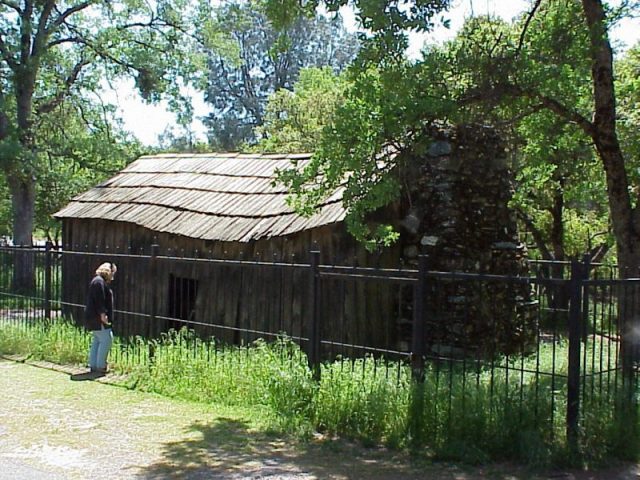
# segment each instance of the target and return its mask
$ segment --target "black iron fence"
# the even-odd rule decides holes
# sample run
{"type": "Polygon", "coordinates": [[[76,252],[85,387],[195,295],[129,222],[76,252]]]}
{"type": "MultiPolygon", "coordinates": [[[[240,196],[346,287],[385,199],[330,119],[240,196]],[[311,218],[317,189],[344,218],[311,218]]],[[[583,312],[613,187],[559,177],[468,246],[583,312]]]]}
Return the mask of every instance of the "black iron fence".
{"type": "Polygon", "coordinates": [[[575,261],[568,263],[531,262],[529,277],[430,271],[427,257],[421,257],[413,267],[389,269],[354,265],[321,265],[319,252],[312,252],[308,261],[269,259],[235,260],[161,254],[155,245],[150,252],[120,251],[97,252],[63,251],[48,246],[43,248],[0,247],[0,318],[6,322],[37,322],[63,316],[81,324],[86,287],[96,267],[105,260],[118,264],[118,276],[113,285],[116,301],[115,333],[124,342],[137,336],[156,337],[172,329],[188,328],[205,338],[212,337],[229,344],[246,345],[259,338],[270,340],[285,335],[301,346],[317,379],[325,362],[352,362],[356,358],[376,357],[408,371],[413,380],[449,400],[432,411],[448,420],[486,396],[491,409],[533,416],[535,422],[547,425],[551,436],[563,424],[570,440],[588,425],[586,409],[593,405],[612,410],[622,396],[635,403],[637,347],[640,328],[640,278],[617,279],[614,268],[575,261]],[[26,258],[33,282],[16,286],[16,273],[26,258]]]}

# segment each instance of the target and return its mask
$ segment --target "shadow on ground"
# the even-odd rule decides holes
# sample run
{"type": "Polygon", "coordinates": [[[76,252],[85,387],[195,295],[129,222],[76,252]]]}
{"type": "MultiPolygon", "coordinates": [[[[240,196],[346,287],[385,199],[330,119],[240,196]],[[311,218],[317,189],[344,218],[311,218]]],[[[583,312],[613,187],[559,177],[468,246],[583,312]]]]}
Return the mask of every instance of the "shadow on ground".
{"type": "Polygon", "coordinates": [[[162,461],[144,468],[140,473],[140,478],[155,479],[186,478],[191,479],[253,479],[264,478],[300,480],[307,479],[416,479],[423,478],[449,480],[457,479],[484,478],[464,475],[461,469],[451,466],[439,465],[436,472],[427,462],[417,466],[409,457],[379,449],[365,449],[343,441],[297,443],[294,450],[285,439],[249,430],[248,424],[238,420],[220,419],[215,424],[205,425],[196,423],[191,426],[192,433],[197,431],[199,439],[165,445],[162,461]]]}
{"type": "Polygon", "coordinates": [[[92,372],[90,371],[88,372],[72,374],[70,376],[70,381],[82,381],[95,380],[106,376],[106,374],[102,372],[92,372]]]}
{"type": "Polygon", "coordinates": [[[534,473],[521,466],[503,464],[486,466],[465,466],[443,463],[432,463],[425,459],[416,459],[406,454],[382,449],[370,449],[340,440],[313,441],[306,444],[298,443],[294,445],[286,439],[250,429],[248,423],[232,419],[222,418],[211,424],[194,423],[189,428],[191,434],[196,433],[197,439],[165,444],[161,461],[143,468],[138,474],[138,478],[159,480],[180,478],[185,479],[233,480],[246,479],[305,480],[317,479],[328,480],[503,480],[636,480],[640,478],[637,466],[623,466],[605,471],[591,472],[582,471],[534,473]]]}

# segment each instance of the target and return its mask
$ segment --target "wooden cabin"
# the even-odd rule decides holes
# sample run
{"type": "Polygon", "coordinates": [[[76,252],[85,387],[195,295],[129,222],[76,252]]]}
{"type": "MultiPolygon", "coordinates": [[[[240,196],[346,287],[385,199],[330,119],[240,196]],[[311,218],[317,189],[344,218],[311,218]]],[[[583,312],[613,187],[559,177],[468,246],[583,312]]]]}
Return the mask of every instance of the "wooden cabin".
{"type": "MultiPolygon", "coordinates": [[[[524,272],[526,252],[518,239],[515,216],[507,206],[513,192],[505,151],[494,132],[486,127],[461,127],[429,135],[436,140],[420,156],[403,160],[402,198],[383,212],[401,232],[400,241],[391,248],[370,256],[346,233],[340,190],[325,200],[312,218],[298,216],[287,203],[287,190],[273,182],[277,170],[289,168],[294,160],[300,167],[310,160],[310,154],[280,155],[221,153],[144,155],[110,179],[80,195],[54,216],[63,222],[63,299],[73,317],[80,318],[86,286],[96,266],[104,260],[118,263],[118,276],[114,284],[122,334],[154,335],[186,324],[205,334],[236,343],[283,332],[294,337],[306,337],[309,321],[309,268],[295,265],[308,263],[310,250],[320,250],[322,263],[373,265],[387,267],[416,266],[419,251],[429,255],[429,269],[517,275],[524,272]],[[230,264],[224,260],[258,261],[260,266],[230,264]],[[157,257],[150,257],[152,245],[158,245],[157,257]]],[[[324,339],[343,345],[356,344],[388,349],[407,350],[410,336],[412,287],[373,281],[362,282],[322,279],[320,302],[324,339]]],[[[501,351],[509,351],[516,331],[515,345],[521,345],[531,329],[525,328],[520,306],[528,302],[528,291],[503,285],[488,291],[483,285],[451,281],[432,292],[439,305],[431,304],[428,330],[434,347],[472,342],[478,345],[494,340],[495,332],[486,326],[501,324],[501,351]]]]}
{"type": "MultiPolygon", "coordinates": [[[[367,255],[346,232],[340,190],[325,200],[316,214],[308,218],[299,216],[287,204],[287,190],[274,183],[275,171],[291,167],[292,160],[301,166],[311,158],[309,154],[272,155],[225,153],[206,154],[166,154],[141,157],[113,177],[75,198],[54,216],[63,222],[62,246],[67,253],[63,267],[63,299],[76,319],[81,318],[86,283],[97,265],[103,261],[112,261],[119,266],[114,288],[123,334],[153,335],[185,325],[234,343],[255,339],[259,334],[246,335],[245,329],[276,334],[282,332],[298,337],[306,336],[309,268],[287,266],[308,262],[310,250],[320,250],[323,262],[367,262],[367,255]],[[190,257],[238,260],[271,264],[256,267],[192,261],[190,257]],[[148,257],[154,244],[159,246],[155,265],[148,257]]],[[[394,304],[384,285],[341,285],[337,282],[327,282],[322,292],[331,322],[326,327],[329,332],[345,322],[345,315],[354,316],[352,304],[339,309],[331,298],[338,295],[372,299],[360,302],[357,318],[368,325],[354,323],[353,332],[340,328],[342,341],[387,346],[395,341],[394,304]]]]}

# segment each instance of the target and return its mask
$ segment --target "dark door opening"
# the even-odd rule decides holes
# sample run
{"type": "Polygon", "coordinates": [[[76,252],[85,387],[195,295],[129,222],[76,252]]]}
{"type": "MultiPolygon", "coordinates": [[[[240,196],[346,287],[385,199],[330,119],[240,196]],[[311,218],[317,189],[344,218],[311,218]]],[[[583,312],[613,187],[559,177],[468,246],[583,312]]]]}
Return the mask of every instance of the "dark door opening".
{"type": "Polygon", "coordinates": [[[194,328],[187,322],[195,320],[195,313],[198,285],[198,281],[194,279],[178,277],[170,273],[169,280],[169,290],[168,294],[169,302],[168,309],[169,317],[175,320],[169,320],[168,327],[178,330],[183,327],[194,328]]]}

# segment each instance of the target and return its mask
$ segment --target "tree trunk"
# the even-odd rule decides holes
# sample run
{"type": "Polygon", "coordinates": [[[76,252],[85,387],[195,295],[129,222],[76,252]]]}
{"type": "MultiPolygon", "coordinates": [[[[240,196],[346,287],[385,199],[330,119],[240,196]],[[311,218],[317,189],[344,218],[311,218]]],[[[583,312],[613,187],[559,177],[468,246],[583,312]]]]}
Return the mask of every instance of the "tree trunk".
{"type": "MultiPolygon", "coordinates": [[[[35,213],[35,200],[36,182],[35,171],[36,151],[33,132],[32,112],[36,73],[36,69],[23,64],[16,77],[16,95],[18,138],[22,150],[17,154],[7,172],[7,180],[11,194],[12,202],[13,226],[13,239],[15,246],[32,247],[35,213]]],[[[31,292],[35,285],[34,255],[29,251],[17,251],[15,257],[13,279],[15,291],[23,293],[31,292]]]]}
{"type": "MultiPolygon", "coordinates": [[[[9,178],[9,186],[12,198],[13,216],[13,240],[15,245],[28,247],[32,247],[32,235],[34,224],[35,186],[35,179],[20,180],[13,178],[9,178]]],[[[21,293],[31,293],[35,285],[34,264],[34,257],[31,251],[22,251],[18,250],[15,255],[15,259],[13,275],[13,285],[14,291],[21,293]]]]}
{"type": "MultiPolygon", "coordinates": [[[[640,269],[640,239],[629,192],[631,185],[625,167],[625,163],[616,132],[616,105],[614,83],[612,49],[607,35],[605,11],[601,0],[582,0],[583,9],[589,30],[591,48],[594,107],[593,125],[590,133],[606,173],[607,189],[612,226],[616,241],[620,278],[636,276],[640,269]]],[[[638,340],[636,332],[640,321],[635,313],[637,308],[638,288],[633,285],[624,285],[615,292],[618,303],[619,327],[621,338],[621,356],[623,371],[631,376],[638,351],[638,340]]]]}
{"type": "Polygon", "coordinates": [[[34,224],[35,184],[35,179],[20,180],[13,178],[9,178],[9,185],[12,199],[13,219],[13,241],[15,245],[32,247],[32,239],[32,235],[34,224]]]}
{"type": "MultiPolygon", "coordinates": [[[[553,205],[551,209],[552,219],[552,225],[550,235],[550,240],[553,251],[553,260],[556,262],[562,262],[565,260],[563,215],[564,207],[564,181],[559,179],[559,186],[555,191],[553,195],[553,205]]],[[[550,306],[558,311],[565,312],[568,316],[569,300],[569,296],[568,291],[559,284],[556,288],[552,288],[553,295],[550,304],[550,306]]],[[[553,263],[551,269],[551,278],[564,279],[566,264],[560,263],[553,263]]]]}
{"type": "Polygon", "coordinates": [[[640,238],[636,229],[629,190],[630,185],[625,167],[625,163],[616,132],[616,106],[613,69],[613,55],[607,34],[605,13],[601,0],[582,0],[583,8],[590,33],[594,103],[593,129],[590,133],[605,170],[607,183],[607,190],[613,230],[616,240],[621,278],[636,274],[640,265],[639,242],[640,238]]]}
{"type": "MultiPolygon", "coordinates": [[[[637,277],[640,272],[640,239],[639,230],[636,224],[637,210],[632,207],[630,194],[631,184],[628,177],[622,152],[616,131],[615,110],[615,91],[613,85],[613,58],[610,45],[605,35],[592,30],[592,44],[594,48],[592,72],[595,105],[594,126],[592,137],[606,174],[609,208],[618,257],[619,278],[637,277]]],[[[623,285],[614,292],[618,302],[618,326],[621,337],[620,357],[623,370],[629,376],[633,371],[633,365],[639,358],[639,341],[637,332],[640,327],[640,319],[636,314],[640,293],[635,285],[623,285]]],[[[596,3],[602,7],[601,3],[590,0],[584,0],[584,5],[596,3]]]]}

